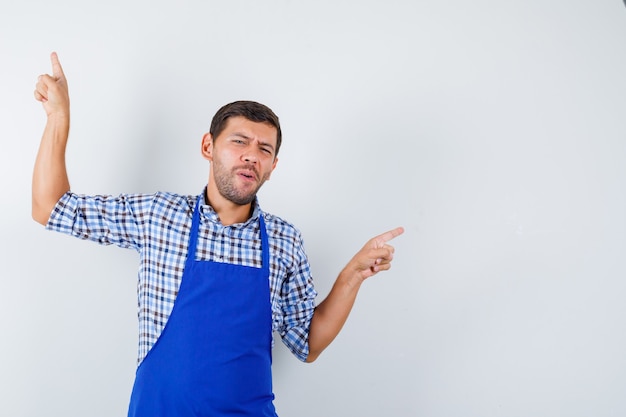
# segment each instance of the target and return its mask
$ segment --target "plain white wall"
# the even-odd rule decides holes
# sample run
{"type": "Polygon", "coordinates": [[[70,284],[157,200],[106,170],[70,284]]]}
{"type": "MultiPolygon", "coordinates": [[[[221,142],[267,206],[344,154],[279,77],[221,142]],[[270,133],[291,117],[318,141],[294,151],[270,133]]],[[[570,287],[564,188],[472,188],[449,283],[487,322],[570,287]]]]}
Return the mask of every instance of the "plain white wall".
{"type": "Polygon", "coordinates": [[[154,192],[159,189],[197,194],[207,180],[208,166],[199,153],[200,139],[218,106],[236,99],[254,99],[270,105],[281,117],[285,138],[278,168],[259,196],[265,209],[295,222],[302,231],[322,298],[344,263],[369,237],[402,224],[407,232],[394,242],[397,256],[391,271],[366,282],[344,331],[314,365],[301,364],[278,342],[274,357],[276,405],[281,417],[345,416],[506,417],[521,416],[626,416],[626,219],[626,9],[620,0],[383,1],[128,1],[5,1],[0,11],[0,176],[2,194],[0,288],[0,415],[14,417],[65,416],[125,416],[133,378],[136,352],[135,282],[138,257],[132,252],[48,233],[30,219],[30,186],[32,167],[45,119],[40,105],[31,97],[37,75],[49,71],[49,52],[58,51],[69,80],[73,115],[67,161],[74,191],[86,193],[154,192]]]}

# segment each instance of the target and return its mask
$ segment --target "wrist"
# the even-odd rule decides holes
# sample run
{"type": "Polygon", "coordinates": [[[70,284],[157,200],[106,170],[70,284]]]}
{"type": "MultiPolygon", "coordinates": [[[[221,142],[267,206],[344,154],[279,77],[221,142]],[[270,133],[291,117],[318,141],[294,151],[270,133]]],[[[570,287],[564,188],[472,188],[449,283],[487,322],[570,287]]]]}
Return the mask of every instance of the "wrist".
{"type": "Polygon", "coordinates": [[[47,113],[47,121],[48,123],[59,124],[69,124],[70,119],[70,115],[69,112],[61,111],[55,111],[57,112],[53,112],[47,113]]]}
{"type": "Polygon", "coordinates": [[[356,268],[351,268],[349,264],[344,270],[340,272],[339,276],[337,281],[341,283],[350,288],[358,289],[361,285],[365,279],[359,272],[356,268]]]}
{"type": "Polygon", "coordinates": [[[59,136],[62,138],[67,139],[69,132],[70,121],[70,117],[68,113],[62,113],[57,112],[48,115],[46,125],[46,131],[51,133],[55,137],[59,136]]]}

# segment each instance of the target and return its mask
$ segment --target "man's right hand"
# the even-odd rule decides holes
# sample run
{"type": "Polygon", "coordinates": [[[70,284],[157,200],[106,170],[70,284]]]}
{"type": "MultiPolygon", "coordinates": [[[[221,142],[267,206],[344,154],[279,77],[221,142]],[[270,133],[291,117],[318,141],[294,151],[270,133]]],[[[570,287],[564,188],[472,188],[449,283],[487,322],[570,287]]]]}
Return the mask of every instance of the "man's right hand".
{"type": "Polygon", "coordinates": [[[36,84],[36,88],[34,94],[36,99],[42,103],[48,117],[55,116],[69,117],[69,96],[67,82],[66,78],[56,52],[51,53],[52,75],[44,74],[39,76],[36,84]]]}
{"type": "Polygon", "coordinates": [[[47,120],[34,166],[32,188],[32,215],[35,220],[43,225],[47,224],[50,215],[57,202],[70,188],[65,161],[65,151],[69,133],[70,118],[69,97],[67,82],[57,55],[54,51],[51,55],[52,69],[52,75],[45,74],[38,77],[34,94],[36,100],[41,102],[47,115],[47,120]]]}

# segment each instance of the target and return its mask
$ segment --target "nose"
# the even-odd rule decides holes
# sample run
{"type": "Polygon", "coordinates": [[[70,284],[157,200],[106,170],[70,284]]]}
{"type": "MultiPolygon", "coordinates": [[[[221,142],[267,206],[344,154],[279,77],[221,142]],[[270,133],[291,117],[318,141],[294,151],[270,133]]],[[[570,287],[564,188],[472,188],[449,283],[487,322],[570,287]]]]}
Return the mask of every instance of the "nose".
{"type": "Polygon", "coordinates": [[[245,162],[256,164],[258,160],[258,156],[253,148],[248,148],[242,155],[242,160],[245,162]]]}

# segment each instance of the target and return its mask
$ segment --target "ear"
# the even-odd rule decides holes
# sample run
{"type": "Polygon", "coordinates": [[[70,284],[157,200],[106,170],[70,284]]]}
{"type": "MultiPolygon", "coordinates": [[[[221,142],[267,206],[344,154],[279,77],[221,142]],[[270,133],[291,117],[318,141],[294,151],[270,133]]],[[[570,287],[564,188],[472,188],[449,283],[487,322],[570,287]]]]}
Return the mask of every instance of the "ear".
{"type": "Polygon", "coordinates": [[[201,152],[204,158],[212,162],[212,161],[213,139],[211,133],[207,133],[203,136],[201,146],[201,152]]]}

